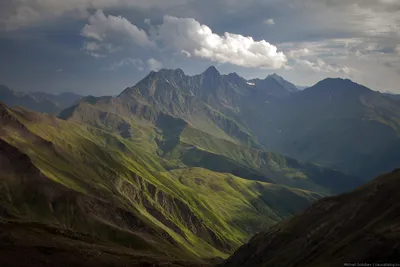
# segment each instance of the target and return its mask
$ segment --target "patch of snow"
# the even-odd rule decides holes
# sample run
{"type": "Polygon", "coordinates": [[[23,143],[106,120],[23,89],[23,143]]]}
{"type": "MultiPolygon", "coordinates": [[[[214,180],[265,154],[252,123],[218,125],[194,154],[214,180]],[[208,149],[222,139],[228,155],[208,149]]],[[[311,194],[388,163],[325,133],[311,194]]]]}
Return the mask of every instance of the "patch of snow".
{"type": "Polygon", "coordinates": [[[247,84],[251,86],[255,86],[255,83],[247,82],[247,84]]]}

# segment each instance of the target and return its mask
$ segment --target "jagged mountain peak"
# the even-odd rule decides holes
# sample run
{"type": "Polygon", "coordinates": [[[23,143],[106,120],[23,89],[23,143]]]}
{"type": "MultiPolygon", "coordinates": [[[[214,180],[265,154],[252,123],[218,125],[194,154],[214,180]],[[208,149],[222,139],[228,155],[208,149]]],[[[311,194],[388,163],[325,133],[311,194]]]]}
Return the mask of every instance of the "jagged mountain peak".
{"type": "Polygon", "coordinates": [[[166,84],[170,84],[175,86],[183,82],[189,77],[185,75],[182,69],[178,68],[179,69],[167,69],[165,68],[158,71],[152,71],[144,78],[131,87],[126,88],[118,97],[124,97],[132,94],[135,90],[139,88],[139,89],[143,95],[153,95],[157,87],[156,84],[162,84],[162,86],[166,84]]]}
{"type": "Polygon", "coordinates": [[[272,74],[267,76],[265,80],[271,80],[275,81],[280,84],[283,88],[290,92],[296,92],[300,90],[292,83],[288,81],[281,76],[276,73],[274,73],[272,74]]]}
{"type": "Polygon", "coordinates": [[[293,84],[275,73],[270,75],[269,75],[264,79],[262,79],[256,78],[248,81],[248,84],[254,86],[260,93],[261,94],[267,94],[263,96],[285,97],[289,95],[298,91],[299,91],[297,87],[293,84]]]}
{"type": "Polygon", "coordinates": [[[156,78],[165,77],[163,78],[176,77],[181,78],[185,76],[185,74],[182,69],[178,68],[179,69],[169,69],[163,68],[165,69],[161,69],[158,71],[152,71],[142,80],[154,79],[152,78],[158,77],[156,78]]]}
{"type": "Polygon", "coordinates": [[[269,75],[265,78],[271,78],[280,79],[284,79],[276,73],[274,73],[269,75]]]}
{"type": "Polygon", "coordinates": [[[247,81],[242,77],[240,76],[235,72],[231,73],[228,74],[223,76],[228,80],[228,81],[232,83],[237,84],[242,83],[247,81]]]}
{"type": "Polygon", "coordinates": [[[209,89],[214,88],[214,87],[219,85],[224,82],[223,76],[220,73],[215,67],[216,66],[211,66],[208,68],[200,75],[202,87],[203,86],[209,87],[209,89]]]}
{"type": "Polygon", "coordinates": [[[276,73],[275,73],[268,75],[265,79],[265,80],[272,79],[280,83],[285,82],[289,82],[287,81],[281,76],[276,73]]]}
{"type": "Polygon", "coordinates": [[[211,66],[207,68],[203,73],[203,75],[210,76],[219,76],[220,74],[220,73],[216,68],[215,66],[211,66]]]}
{"type": "Polygon", "coordinates": [[[155,73],[157,73],[163,75],[171,75],[180,76],[184,76],[185,74],[182,69],[178,68],[179,69],[162,69],[155,73]]]}
{"type": "Polygon", "coordinates": [[[229,77],[242,78],[241,76],[240,76],[235,72],[231,73],[230,73],[225,76],[229,77]]]}

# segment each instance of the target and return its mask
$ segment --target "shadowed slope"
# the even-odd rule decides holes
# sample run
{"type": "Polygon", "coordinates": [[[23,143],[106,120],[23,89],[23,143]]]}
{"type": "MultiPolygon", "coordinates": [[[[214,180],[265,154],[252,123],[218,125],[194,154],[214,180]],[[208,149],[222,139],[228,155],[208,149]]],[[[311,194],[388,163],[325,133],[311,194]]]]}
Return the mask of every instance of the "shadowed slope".
{"type": "Polygon", "coordinates": [[[372,178],[383,172],[389,171],[399,166],[400,158],[394,151],[399,149],[400,141],[400,102],[385,95],[348,80],[338,79],[325,79],[314,86],[292,95],[284,100],[270,103],[264,107],[264,117],[253,121],[251,129],[268,149],[301,160],[316,163],[367,179],[372,178]]]}
{"type": "Polygon", "coordinates": [[[252,238],[249,243],[241,247],[223,266],[233,267],[238,266],[314,266],[341,266],[345,263],[397,263],[400,259],[400,201],[398,190],[400,183],[400,169],[380,177],[353,192],[335,197],[327,198],[318,201],[302,213],[288,221],[281,223],[266,233],[259,234],[252,238]]]}
{"type": "Polygon", "coordinates": [[[39,266],[46,267],[68,267],[72,266],[81,267],[93,267],[108,266],[121,267],[130,266],[134,267],[141,266],[147,266],[160,267],[164,266],[173,267],[208,267],[212,265],[207,263],[199,263],[174,259],[169,256],[157,255],[150,252],[141,252],[109,242],[100,239],[90,235],[76,232],[68,229],[51,226],[35,223],[30,223],[14,221],[0,220],[0,265],[10,267],[35,267],[39,266]]]}

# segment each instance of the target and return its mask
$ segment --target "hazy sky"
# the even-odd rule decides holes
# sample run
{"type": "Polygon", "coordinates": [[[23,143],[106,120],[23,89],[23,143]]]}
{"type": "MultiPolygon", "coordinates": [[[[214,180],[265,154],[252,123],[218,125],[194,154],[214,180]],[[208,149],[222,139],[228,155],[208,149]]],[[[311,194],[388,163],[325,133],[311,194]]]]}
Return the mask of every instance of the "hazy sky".
{"type": "Polygon", "coordinates": [[[400,0],[394,0],[178,0],[0,0],[0,82],[16,90],[58,92],[68,91],[93,95],[116,94],[146,76],[149,71],[161,68],[181,68],[188,74],[198,74],[213,64],[223,73],[235,72],[246,78],[263,77],[275,72],[298,85],[311,85],[326,77],[347,77],[378,91],[390,91],[400,93],[400,0]]]}

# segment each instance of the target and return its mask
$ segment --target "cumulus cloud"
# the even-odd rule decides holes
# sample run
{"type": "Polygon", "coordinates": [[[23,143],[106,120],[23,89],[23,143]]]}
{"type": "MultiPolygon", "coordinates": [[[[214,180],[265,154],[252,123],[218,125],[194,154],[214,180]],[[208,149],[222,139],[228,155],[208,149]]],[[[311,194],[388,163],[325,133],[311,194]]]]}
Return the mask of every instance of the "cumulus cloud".
{"type": "MultiPolygon", "coordinates": [[[[89,23],[85,25],[80,34],[86,38],[94,40],[102,43],[106,43],[106,46],[110,46],[114,42],[120,42],[135,44],[143,47],[146,46],[150,46],[155,45],[149,39],[146,32],[134,25],[125,18],[121,16],[114,16],[110,15],[106,16],[102,10],[99,10],[89,18],[89,23]]],[[[87,48],[92,49],[98,50],[98,48],[105,44],[100,44],[91,42],[87,48]]]]}
{"type": "Polygon", "coordinates": [[[183,56],[190,58],[191,56],[190,52],[186,51],[187,50],[182,50],[181,53],[183,56]]]}
{"type": "Polygon", "coordinates": [[[167,48],[174,49],[188,56],[193,56],[221,63],[230,63],[238,66],[254,68],[272,68],[274,69],[283,67],[286,63],[287,59],[283,52],[278,52],[277,47],[264,40],[256,41],[251,37],[226,32],[222,35],[215,34],[207,25],[201,24],[193,18],[179,18],[171,16],[164,16],[163,23],[153,29],[153,34],[155,35],[155,39],[164,44],[167,48]]]}
{"type": "Polygon", "coordinates": [[[294,59],[299,58],[322,57],[342,58],[348,56],[350,52],[353,52],[357,50],[365,50],[371,48],[374,44],[367,42],[361,38],[339,38],[335,39],[325,39],[318,41],[311,41],[283,43],[280,45],[288,57],[294,59]]]}
{"type": "Polygon", "coordinates": [[[311,70],[315,72],[339,73],[350,74],[351,70],[352,69],[346,66],[338,66],[331,64],[326,63],[326,62],[321,59],[317,59],[315,62],[304,59],[300,60],[296,60],[296,65],[302,68],[310,69],[311,70]]]}
{"type": "Polygon", "coordinates": [[[150,70],[152,70],[156,71],[162,68],[162,63],[159,61],[153,58],[147,59],[149,60],[144,61],[138,58],[125,58],[121,60],[114,63],[108,68],[105,70],[115,71],[121,68],[126,67],[133,67],[139,71],[150,70]]]}
{"type": "Polygon", "coordinates": [[[145,24],[150,25],[151,25],[151,20],[148,18],[147,17],[144,21],[145,24]]]}
{"type": "Polygon", "coordinates": [[[99,57],[105,57],[105,54],[112,53],[119,50],[121,48],[109,43],[105,43],[95,42],[90,41],[88,42],[84,42],[83,46],[83,50],[88,54],[98,58],[99,57]]]}
{"type": "Polygon", "coordinates": [[[361,40],[350,38],[348,39],[334,39],[310,42],[286,43],[282,43],[281,45],[289,60],[289,64],[298,69],[309,70],[318,73],[324,72],[327,73],[337,73],[350,74],[355,71],[344,64],[332,63],[339,60],[343,61],[348,58],[352,50],[359,46],[363,42],[361,40]]]}
{"type": "Polygon", "coordinates": [[[147,60],[147,63],[149,70],[157,71],[161,69],[162,67],[162,63],[159,61],[153,58],[151,58],[147,60]]]}
{"type": "Polygon", "coordinates": [[[102,49],[101,45],[95,42],[85,42],[84,45],[84,50],[89,51],[98,51],[102,49]]]}
{"type": "Polygon", "coordinates": [[[123,67],[130,66],[132,66],[136,68],[137,70],[142,71],[145,69],[145,64],[141,59],[133,58],[125,58],[121,60],[112,64],[107,70],[115,71],[123,67]]]}
{"type": "Polygon", "coordinates": [[[313,53],[307,48],[296,48],[298,49],[294,49],[290,50],[286,53],[289,58],[295,58],[304,57],[309,55],[313,53]]]}
{"type": "MultiPolygon", "coordinates": [[[[143,29],[140,29],[125,18],[120,16],[105,15],[102,10],[98,10],[90,17],[88,22],[81,31],[81,35],[87,39],[83,48],[88,54],[97,57],[102,57],[109,53],[130,45],[135,45],[143,47],[155,47],[156,43],[169,49],[175,50],[186,57],[195,57],[202,58],[221,63],[228,63],[239,66],[251,68],[265,68],[276,69],[285,67],[287,60],[285,54],[277,49],[277,47],[264,40],[256,41],[251,37],[226,32],[222,35],[215,34],[207,25],[202,25],[197,21],[191,18],[179,18],[171,16],[164,16],[163,23],[157,26],[151,26],[151,33],[150,37],[143,29]]],[[[159,68],[160,64],[157,60],[151,59],[148,63],[152,70],[159,68]]],[[[147,25],[151,23],[151,20],[146,20],[147,25]]]]}
{"type": "Polygon", "coordinates": [[[275,23],[274,19],[271,18],[266,20],[265,19],[264,24],[269,25],[274,25],[275,23]]]}

